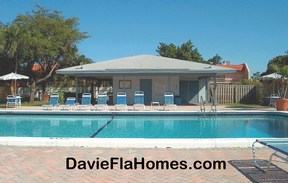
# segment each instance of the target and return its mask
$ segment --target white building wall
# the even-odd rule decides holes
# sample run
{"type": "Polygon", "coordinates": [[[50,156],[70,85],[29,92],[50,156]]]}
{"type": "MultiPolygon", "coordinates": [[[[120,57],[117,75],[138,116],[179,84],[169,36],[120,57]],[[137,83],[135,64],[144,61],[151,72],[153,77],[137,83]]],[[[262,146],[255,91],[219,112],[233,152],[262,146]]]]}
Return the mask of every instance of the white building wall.
{"type": "MultiPolygon", "coordinates": [[[[120,89],[119,86],[119,80],[124,80],[124,76],[114,76],[113,79],[113,102],[115,105],[116,101],[117,93],[120,92],[126,92],[127,96],[127,104],[134,104],[134,95],[135,91],[139,91],[140,89],[140,79],[152,79],[152,101],[157,101],[161,104],[165,103],[164,102],[164,93],[169,90],[169,77],[167,76],[125,76],[125,80],[131,80],[131,88],[129,89],[120,89]]],[[[175,95],[179,95],[179,77],[177,76],[170,76],[170,89],[174,94],[175,95]]]]}
{"type": "Polygon", "coordinates": [[[208,100],[207,99],[207,95],[206,97],[207,94],[207,90],[206,85],[207,80],[206,78],[203,78],[199,79],[199,102],[202,95],[204,101],[208,100]]]}

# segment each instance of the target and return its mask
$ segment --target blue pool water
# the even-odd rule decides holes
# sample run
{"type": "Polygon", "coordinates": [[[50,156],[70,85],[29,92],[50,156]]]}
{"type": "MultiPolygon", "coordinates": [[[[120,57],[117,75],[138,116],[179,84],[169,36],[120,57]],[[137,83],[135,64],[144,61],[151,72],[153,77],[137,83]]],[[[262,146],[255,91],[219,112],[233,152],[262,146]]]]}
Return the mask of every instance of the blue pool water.
{"type": "Polygon", "coordinates": [[[27,115],[0,115],[0,136],[33,137],[51,137],[84,138],[263,138],[288,137],[288,117],[263,115],[255,116],[256,115],[248,116],[186,116],[115,116],[113,120],[108,116],[53,116],[49,115],[39,116],[35,115],[31,116],[27,115]]]}

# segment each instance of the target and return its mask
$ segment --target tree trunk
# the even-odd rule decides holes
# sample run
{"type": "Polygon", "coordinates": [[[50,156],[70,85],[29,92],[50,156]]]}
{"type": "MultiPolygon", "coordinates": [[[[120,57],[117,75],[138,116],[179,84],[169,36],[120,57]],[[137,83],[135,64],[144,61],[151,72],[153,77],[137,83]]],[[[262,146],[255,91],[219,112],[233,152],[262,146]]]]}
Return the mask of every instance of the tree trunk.
{"type": "Polygon", "coordinates": [[[13,82],[15,81],[12,81],[10,87],[10,91],[11,95],[14,95],[15,93],[14,86],[13,82]]]}
{"type": "Polygon", "coordinates": [[[42,88],[42,99],[46,98],[44,97],[47,96],[46,87],[46,82],[44,82],[41,84],[42,88]]]}
{"type": "Polygon", "coordinates": [[[29,103],[33,103],[34,101],[35,94],[36,90],[36,82],[35,81],[31,84],[30,89],[30,98],[29,103]]]}
{"type": "Polygon", "coordinates": [[[89,80],[90,86],[90,92],[92,96],[92,102],[93,106],[95,103],[94,98],[95,98],[93,90],[93,85],[94,81],[90,82],[89,80]]]}

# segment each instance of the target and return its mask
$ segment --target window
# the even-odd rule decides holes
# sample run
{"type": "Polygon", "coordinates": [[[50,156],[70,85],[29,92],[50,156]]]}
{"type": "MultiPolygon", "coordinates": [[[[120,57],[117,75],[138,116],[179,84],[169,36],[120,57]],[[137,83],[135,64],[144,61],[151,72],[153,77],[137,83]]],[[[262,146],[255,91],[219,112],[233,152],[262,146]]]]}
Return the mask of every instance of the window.
{"type": "Polygon", "coordinates": [[[131,80],[119,80],[119,89],[131,89],[131,80]]]}

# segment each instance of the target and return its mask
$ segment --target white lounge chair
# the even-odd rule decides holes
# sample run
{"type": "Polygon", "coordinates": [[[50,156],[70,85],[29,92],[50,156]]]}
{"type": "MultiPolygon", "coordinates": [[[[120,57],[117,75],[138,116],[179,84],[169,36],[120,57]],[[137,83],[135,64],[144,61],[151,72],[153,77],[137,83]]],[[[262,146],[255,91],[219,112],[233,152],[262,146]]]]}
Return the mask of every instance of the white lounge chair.
{"type": "Polygon", "coordinates": [[[164,109],[165,111],[167,107],[173,107],[175,111],[177,106],[174,102],[174,94],[171,92],[165,92],[164,95],[164,109]]]}
{"type": "Polygon", "coordinates": [[[95,111],[96,109],[97,111],[98,107],[104,107],[105,110],[108,110],[107,99],[107,94],[99,94],[98,97],[98,101],[96,105],[93,107],[95,107],[95,111]]]}
{"type": "Polygon", "coordinates": [[[117,100],[115,105],[114,106],[114,110],[117,110],[117,107],[124,107],[125,110],[127,110],[127,106],[126,93],[124,92],[118,92],[117,95],[117,100]]]}
{"type": "Polygon", "coordinates": [[[74,106],[75,107],[76,107],[76,103],[74,102],[76,102],[76,98],[74,97],[67,97],[66,101],[64,105],[60,105],[59,107],[63,110],[67,109],[72,110],[74,106]]]}
{"type": "Polygon", "coordinates": [[[92,105],[91,102],[91,93],[83,93],[82,96],[81,104],[79,105],[77,105],[77,109],[83,110],[81,109],[85,108],[88,108],[90,110],[92,105]]]}
{"type": "Polygon", "coordinates": [[[56,110],[59,105],[59,94],[55,93],[53,93],[50,95],[49,104],[47,105],[42,105],[42,108],[48,110],[48,109],[55,110],[56,110]]]}
{"type": "Polygon", "coordinates": [[[134,111],[136,107],[143,107],[144,111],[145,110],[144,97],[144,92],[142,91],[136,91],[135,94],[135,100],[133,105],[133,109],[134,111]]]}
{"type": "Polygon", "coordinates": [[[16,100],[15,96],[11,95],[8,95],[6,98],[6,108],[11,107],[11,106],[15,108],[16,106],[16,100]]]}

